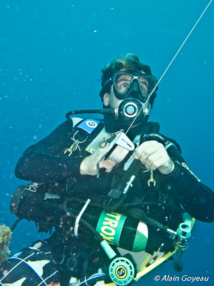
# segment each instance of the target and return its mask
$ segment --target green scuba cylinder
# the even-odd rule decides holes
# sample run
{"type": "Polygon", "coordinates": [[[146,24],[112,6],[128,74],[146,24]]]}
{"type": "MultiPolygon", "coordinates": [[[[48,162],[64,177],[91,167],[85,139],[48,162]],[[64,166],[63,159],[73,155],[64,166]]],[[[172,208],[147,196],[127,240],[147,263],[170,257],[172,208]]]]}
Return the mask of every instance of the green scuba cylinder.
{"type": "Polygon", "coordinates": [[[108,243],[124,249],[136,252],[144,251],[145,250],[148,238],[148,228],[146,224],[142,222],[128,217],[124,215],[113,212],[108,213],[104,210],[101,214],[98,221],[96,229],[97,231],[108,243]]]}

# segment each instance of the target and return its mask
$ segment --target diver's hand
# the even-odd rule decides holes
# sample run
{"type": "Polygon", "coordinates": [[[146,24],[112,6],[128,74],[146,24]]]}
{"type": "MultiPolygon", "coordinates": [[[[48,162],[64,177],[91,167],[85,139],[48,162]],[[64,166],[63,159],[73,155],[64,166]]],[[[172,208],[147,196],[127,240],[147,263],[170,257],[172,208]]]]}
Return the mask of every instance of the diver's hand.
{"type": "Polygon", "coordinates": [[[116,164],[117,163],[113,161],[108,159],[104,160],[105,159],[100,160],[103,154],[104,153],[106,148],[99,148],[91,155],[90,155],[83,160],[80,166],[80,174],[83,175],[89,175],[93,176],[97,174],[97,164],[100,161],[99,165],[99,168],[105,168],[106,170],[106,172],[111,172],[111,171],[116,164]]]}
{"type": "Polygon", "coordinates": [[[161,173],[166,175],[172,172],[174,168],[174,163],[169,156],[167,152],[162,144],[154,140],[150,140],[143,143],[137,148],[136,149],[134,154],[133,155],[135,159],[139,159],[145,166],[148,169],[154,170],[158,169],[161,173]]]}

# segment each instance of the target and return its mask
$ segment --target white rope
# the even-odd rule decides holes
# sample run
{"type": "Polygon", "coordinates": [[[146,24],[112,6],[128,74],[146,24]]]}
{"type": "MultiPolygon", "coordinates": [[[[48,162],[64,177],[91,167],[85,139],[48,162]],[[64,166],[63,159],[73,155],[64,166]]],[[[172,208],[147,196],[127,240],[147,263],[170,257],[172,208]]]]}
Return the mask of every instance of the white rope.
{"type": "Polygon", "coordinates": [[[139,111],[137,115],[133,121],[130,125],[126,132],[127,134],[128,132],[132,126],[143,109],[146,105],[152,95],[155,91],[157,87],[161,81],[172,64],[176,58],[187,41],[194,30],[205,13],[206,11],[209,7],[213,0],[211,0],[207,5],[194,25],[179,48],[170,62],[160,78],[155,86],[148,97],[146,101],[143,105],[141,109],[139,111]]]}
{"type": "Polygon", "coordinates": [[[84,212],[89,204],[91,200],[89,199],[88,198],[85,204],[79,214],[76,218],[74,228],[74,234],[77,238],[78,234],[79,222],[84,212]]]}

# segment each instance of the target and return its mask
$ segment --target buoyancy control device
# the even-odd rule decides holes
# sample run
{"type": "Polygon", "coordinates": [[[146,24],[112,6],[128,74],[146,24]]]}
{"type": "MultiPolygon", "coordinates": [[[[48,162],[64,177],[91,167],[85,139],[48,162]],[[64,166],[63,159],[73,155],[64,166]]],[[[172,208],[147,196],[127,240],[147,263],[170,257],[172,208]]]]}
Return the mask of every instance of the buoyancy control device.
{"type": "MultiPolygon", "coordinates": [[[[146,214],[142,217],[137,217],[130,212],[130,216],[125,215],[117,212],[117,210],[125,200],[128,192],[132,188],[132,184],[136,177],[139,170],[139,160],[134,160],[129,168],[129,172],[127,172],[118,188],[110,190],[104,205],[104,209],[99,211],[97,216],[93,216],[88,213],[88,206],[90,203],[90,198],[85,204],[80,212],[76,212],[69,204],[73,199],[62,202],[59,195],[47,193],[45,185],[34,183],[19,187],[12,196],[11,203],[11,212],[15,214],[20,219],[24,218],[36,222],[39,231],[50,231],[52,227],[55,227],[63,221],[59,218],[65,217],[65,214],[69,214],[71,220],[71,224],[74,224],[75,236],[78,236],[78,225],[83,225],[90,230],[99,241],[104,251],[110,260],[109,271],[109,276],[114,283],[118,285],[127,285],[131,283],[138,273],[139,277],[139,270],[135,263],[133,256],[128,255],[120,256],[117,251],[117,247],[124,249],[133,253],[144,252],[148,241],[148,224],[154,225],[165,231],[170,235],[174,236],[173,241],[178,254],[178,258],[174,264],[175,269],[179,270],[182,269],[181,256],[183,250],[187,247],[187,243],[191,233],[192,223],[192,218],[187,214],[184,223],[180,224],[178,230],[172,230],[151,219],[146,214]],[[48,216],[48,220],[44,219],[48,216]],[[58,220],[54,219],[58,216],[58,220]]],[[[99,143],[108,145],[104,157],[110,156],[113,149],[118,145],[123,147],[129,152],[134,150],[135,147],[128,137],[121,131],[112,134],[99,143]]],[[[148,134],[144,140],[156,140],[169,148],[172,143],[167,141],[164,137],[156,133],[148,134]]],[[[66,117],[71,116],[67,114],[66,117]]],[[[99,170],[97,175],[99,176],[99,170]]]]}

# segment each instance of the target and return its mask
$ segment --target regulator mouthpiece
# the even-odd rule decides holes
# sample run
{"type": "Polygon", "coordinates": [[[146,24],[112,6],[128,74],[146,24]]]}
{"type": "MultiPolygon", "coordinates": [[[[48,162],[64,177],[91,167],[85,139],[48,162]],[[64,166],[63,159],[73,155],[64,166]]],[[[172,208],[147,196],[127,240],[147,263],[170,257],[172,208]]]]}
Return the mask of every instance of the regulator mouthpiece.
{"type": "Polygon", "coordinates": [[[124,122],[125,123],[130,124],[134,122],[135,124],[133,125],[137,125],[140,121],[141,122],[144,117],[149,115],[149,110],[147,107],[147,106],[137,99],[131,98],[127,98],[126,100],[122,101],[118,109],[115,113],[117,115],[118,119],[124,122]]]}

